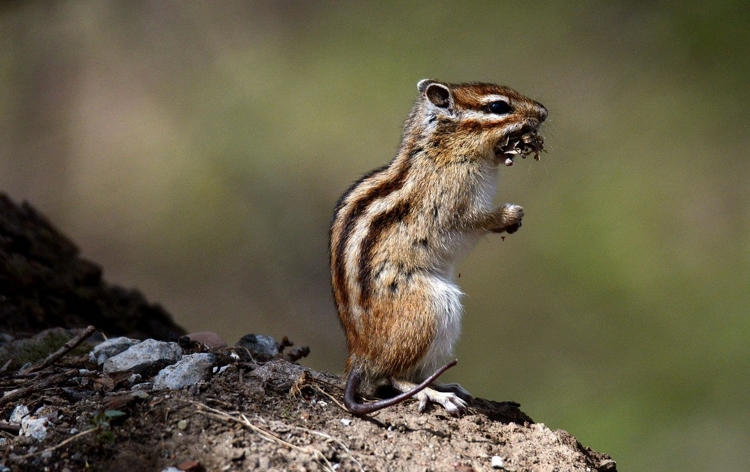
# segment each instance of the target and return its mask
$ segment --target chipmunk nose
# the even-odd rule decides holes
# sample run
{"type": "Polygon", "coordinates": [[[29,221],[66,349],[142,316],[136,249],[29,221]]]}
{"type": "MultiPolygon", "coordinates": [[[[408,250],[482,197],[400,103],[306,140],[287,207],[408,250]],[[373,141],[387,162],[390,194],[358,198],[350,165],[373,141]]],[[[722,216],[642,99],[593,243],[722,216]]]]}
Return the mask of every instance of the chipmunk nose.
{"type": "Polygon", "coordinates": [[[548,114],[548,110],[541,104],[537,102],[535,102],[536,108],[537,117],[538,117],[540,123],[542,122],[547,118],[548,114]]]}

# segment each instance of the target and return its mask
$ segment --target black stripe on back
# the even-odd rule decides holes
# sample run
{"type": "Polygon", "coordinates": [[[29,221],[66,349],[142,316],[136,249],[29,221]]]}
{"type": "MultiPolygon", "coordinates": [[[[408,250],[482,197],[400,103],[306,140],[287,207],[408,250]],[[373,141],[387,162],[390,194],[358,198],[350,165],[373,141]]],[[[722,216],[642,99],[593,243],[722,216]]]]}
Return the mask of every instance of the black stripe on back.
{"type": "MultiPolygon", "coordinates": [[[[346,215],[338,214],[344,210],[344,201],[362,182],[371,177],[386,170],[389,166],[382,167],[371,172],[352,185],[337,203],[334,219],[344,218],[345,222],[342,229],[342,233],[335,248],[330,249],[335,252],[335,280],[341,285],[345,284],[345,260],[344,255],[347,243],[356,225],[358,219],[374,201],[381,199],[403,187],[409,170],[411,166],[411,159],[403,160],[395,175],[372,189],[355,201],[349,204],[350,209],[346,215]]],[[[343,287],[339,287],[338,292],[342,298],[339,310],[346,310],[349,301],[347,290],[343,287]]]]}
{"type": "Polygon", "coordinates": [[[371,295],[373,251],[382,235],[392,226],[402,221],[409,213],[411,206],[410,201],[402,201],[392,208],[373,219],[368,230],[367,235],[363,241],[359,261],[359,269],[360,297],[359,302],[362,307],[368,307],[371,295]]]}

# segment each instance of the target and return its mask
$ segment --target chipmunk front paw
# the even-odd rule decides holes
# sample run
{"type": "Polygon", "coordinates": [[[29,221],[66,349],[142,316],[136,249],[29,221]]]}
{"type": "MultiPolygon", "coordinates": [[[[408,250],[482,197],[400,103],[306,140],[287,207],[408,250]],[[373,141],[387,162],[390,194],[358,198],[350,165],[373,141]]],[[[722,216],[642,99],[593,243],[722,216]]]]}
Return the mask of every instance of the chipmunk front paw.
{"type": "Polygon", "coordinates": [[[495,212],[495,224],[489,230],[496,233],[508,232],[507,233],[511,234],[515,232],[521,227],[524,214],[524,210],[521,206],[513,204],[505,204],[495,212]]]}
{"type": "Polygon", "coordinates": [[[512,204],[505,204],[503,207],[507,216],[507,226],[505,230],[507,233],[511,234],[517,231],[521,227],[522,223],[522,219],[524,215],[524,211],[522,207],[518,205],[512,204]]]}

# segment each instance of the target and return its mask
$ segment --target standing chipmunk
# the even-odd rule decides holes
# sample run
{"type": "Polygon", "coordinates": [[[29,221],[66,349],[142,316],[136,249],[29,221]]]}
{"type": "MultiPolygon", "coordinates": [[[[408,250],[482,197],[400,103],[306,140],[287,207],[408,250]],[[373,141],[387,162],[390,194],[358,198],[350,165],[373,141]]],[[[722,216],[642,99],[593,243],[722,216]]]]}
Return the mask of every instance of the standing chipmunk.
{"type": "Polygon", "coordinates": [[[454,416],[466,410],[470,394],[457,384],[440,384],[434,380],[457,361],[442,365],[451,355],[460,332],[461,292],[454,281],[455,266],[484,233],[513,233],[519,229],[523,215],[522,207],[510,203],[493,209],[493,199],[497,186],[499,164],[512,165],[514,156],[534,155],[536,160],[543,149],[543,138],[537,131],[547,116],[546,107],[504,86],[482,83],[452,84],[426,79],[418,82],[419,97],[405,123],[401,145],[395,158],[389,164],[365,175],[345,192],[336,205],[330,233],[330,259],[334,299],[347,340],[345,407],[354,414],[363,415],[396,404],[414,395],[419,401],[419,410],[423,412],[429,402],[438,403],[454,416]],[[396,397],[361,404],[355,397],[362,381],[369,386],[388,384],[400,393],[396,397]]]}

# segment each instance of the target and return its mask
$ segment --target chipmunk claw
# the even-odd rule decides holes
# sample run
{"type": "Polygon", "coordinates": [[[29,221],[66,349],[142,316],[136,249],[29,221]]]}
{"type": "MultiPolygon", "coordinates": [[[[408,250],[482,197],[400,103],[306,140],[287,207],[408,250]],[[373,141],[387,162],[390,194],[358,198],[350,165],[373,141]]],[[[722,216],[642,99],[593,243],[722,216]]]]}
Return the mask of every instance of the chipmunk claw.
{"type": "Polygon", "coordinates": [[[419,400],[419,411],[422,412],[426,411],[429,404],[432,403],[440,404],[447,412],[453,416],[459,416],[467,410],[468,406],[466,402],[453,392],[440,392],[430,388],[426,388],[414,396],[419,400]]]}
{"type": "Polygon", "coordinates": [[[509,234],[512,234],[518,231],[522,225],[522,223],[520,220],[519,222],[511,226],[507,227],[505,231],[509,234]]]}

